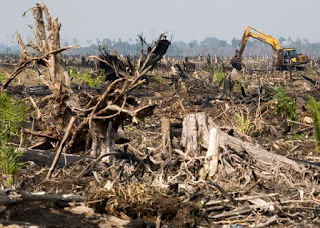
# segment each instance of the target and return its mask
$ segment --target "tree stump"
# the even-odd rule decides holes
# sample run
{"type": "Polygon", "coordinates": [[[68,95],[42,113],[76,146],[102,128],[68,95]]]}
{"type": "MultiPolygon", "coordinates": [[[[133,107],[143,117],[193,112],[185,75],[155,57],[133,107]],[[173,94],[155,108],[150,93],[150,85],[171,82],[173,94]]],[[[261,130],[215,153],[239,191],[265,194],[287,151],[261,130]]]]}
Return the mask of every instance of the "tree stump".
{"type": "Polygon", "coordinates": [[[185,153],[191,155],[195,156],[199,156],[201,153],[201,147],[208,148],[209,144],[209,137],[210,133],[209,132],[211,128],[215,127],[215,125],[205,112],[201,112],[201,113],[190,114],[185,117],[182,124],[183,126],[182,134],[181,139],[181,144],[185,149],[185,153]]]}
{"type": "Polygon", "coordinates": [[[232,96],[233,90],[233,85],[232,78],[230,74],[228,74],[224,80],[223,91],[223,96],[228,98],[232,96]]]}

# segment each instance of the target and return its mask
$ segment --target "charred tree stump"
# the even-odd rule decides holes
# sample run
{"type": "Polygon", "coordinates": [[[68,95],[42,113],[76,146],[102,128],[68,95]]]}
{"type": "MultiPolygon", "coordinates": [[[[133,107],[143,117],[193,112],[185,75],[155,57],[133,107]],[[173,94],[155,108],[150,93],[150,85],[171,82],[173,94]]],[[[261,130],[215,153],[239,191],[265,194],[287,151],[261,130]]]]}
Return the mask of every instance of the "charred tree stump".
{"type": "Polygon", "coordinates": [[[223,83],[224,81],[223,90],[223,94],[222,92],[223,97],[230,98],[232,96],[233,92],[233,85],[232,78],[230,74],[228,74],[224,80],[223,83]]]}

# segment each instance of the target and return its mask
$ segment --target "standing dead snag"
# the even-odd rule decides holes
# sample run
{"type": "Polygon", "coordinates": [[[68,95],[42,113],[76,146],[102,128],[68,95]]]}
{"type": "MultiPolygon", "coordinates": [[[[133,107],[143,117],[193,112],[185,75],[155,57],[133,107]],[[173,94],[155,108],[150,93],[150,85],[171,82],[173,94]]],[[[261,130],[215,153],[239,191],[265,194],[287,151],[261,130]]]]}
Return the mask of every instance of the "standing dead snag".
{"type": "Polygon", "coordinates": [[[42,4],[36,4],[36,6],[31,9],[35,23],[35,26],[33,34],[33,38],[27,45],[32,50],[28,52],[26,47],[21,38],[20,34],[16,31],[17,40],[21,51],[19,64],[2,85],[1,90],[5,90],[12,80],[27,68],[32,68],[41,75],[44,83],[49,86],[50,90],[53,92],[59,90],[61,82],[63,83],[64,79],[63,69],[61,66],[61,52],[77,46],[60,47],[60,38],[59,33],[60,29],[60,25],[57,18],[52,19],[46,6],[42,4]],[[43,18],[43,11],[46,19],[46,26],[43,18]]]}
{"type": "Polygon", "coordinates": [[[0,89],[5,90],[12,80],[21,72],[27,68],[32,68],[50,89],[51,95],[43,98],[44,102],[30,99],[36,112],[37,130],[23,131],[29,134],[43,138],[43,145],[51,145],[58,152],[49,172],[47,178],[51,176],[61,152],[84,152],[91,148],[91,155],[96,157],[113,151],[114,144],[119,137],[117,130],[124,120],[131,119],[136,122],[140,119],[152,114],[156,105],[151,104],[135,108],[127,105],[127,95],[131,91],[144,83],[143,76],[162,58],[170,44],[164,35],[160,35],[159,39],[145,50],[143,46],[143,41],[141,37],[141,51],[138,57],[132,58],[122,58],[115,53],[111,55],[106,52],[100,57],[96,56],[92,57],[104,62],[116,76],[116,80],[106,82],[104,94],[100,95],[96,94],[88,96],[84,93],[76,94],[71,87],[71,81],[63,66],[61,52],[75,46],[60,48],[60,25],[57,18],[52,19],[46,6],[42,4],[37,4],[31,9],[34,21],[33,39],[27,44],[33,51],[29,53],[20,36],[16,32],[21,51],[20,63],[0,89]]]}

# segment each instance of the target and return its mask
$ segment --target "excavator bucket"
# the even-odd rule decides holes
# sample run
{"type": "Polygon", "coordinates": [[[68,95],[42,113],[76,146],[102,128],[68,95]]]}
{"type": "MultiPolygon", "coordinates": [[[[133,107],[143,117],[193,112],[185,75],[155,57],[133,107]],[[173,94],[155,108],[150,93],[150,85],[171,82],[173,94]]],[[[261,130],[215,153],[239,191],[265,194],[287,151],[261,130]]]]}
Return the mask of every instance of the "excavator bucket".
{"type": "Polygon", "coordinates": [[[238,70],[241,70],[242,68],[241,64],[242,62],[242,57],[236,56],[232,58],[230,62],[233,67],[234,68],[238,70]]]}

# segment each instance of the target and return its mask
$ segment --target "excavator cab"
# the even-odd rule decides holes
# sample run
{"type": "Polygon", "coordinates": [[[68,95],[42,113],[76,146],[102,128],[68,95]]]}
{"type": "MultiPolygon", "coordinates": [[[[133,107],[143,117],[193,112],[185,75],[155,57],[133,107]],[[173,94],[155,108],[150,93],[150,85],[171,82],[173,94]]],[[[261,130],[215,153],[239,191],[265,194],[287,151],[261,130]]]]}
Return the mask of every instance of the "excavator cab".
{"type": "Polygon", "coordinates": [[[291,59],[296,57],[297,55],[297,53],[295,49],[281,49],[283,50],[279,50],[278,55],[279,62],[278,65],[286,67],[290,65],[291,61],[291,59]]]}
{"type": "Polygon", "coordinates": [[[283,64],[286,65],[290,63],[289,51],[288,53],[288,51],[284,51],[283,54],[283,64]]]}
{"type": "Polygon", "coordinates": [[[275,67],[281,70],[286,70],[290,68],[288,67],[294,67],[298,69],[303,69],[308,60],[307,56],[302,54],[297,54],[297,51],[293,48],[286,48],[284,49],[280,49],[278,53],[278,62],[275,62],[275,67]]]}

